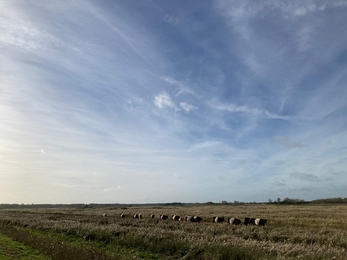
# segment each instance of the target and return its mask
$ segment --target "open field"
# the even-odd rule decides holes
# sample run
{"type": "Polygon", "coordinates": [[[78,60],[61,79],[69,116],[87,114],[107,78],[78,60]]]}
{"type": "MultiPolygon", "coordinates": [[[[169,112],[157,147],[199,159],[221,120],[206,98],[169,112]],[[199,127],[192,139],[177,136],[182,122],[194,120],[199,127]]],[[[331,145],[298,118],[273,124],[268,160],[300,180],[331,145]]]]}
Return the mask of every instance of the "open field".
{"type": "Polygon", "coordinates": [[[214,259],[347,259],[347,205],[285,205],[253,204],[251,205],[210,205],[188,206],[154,206],[63,209],[44,209],[0,210],[0,232],[12,238],[35,248],[44,254],[51,255],[53,259],[214,259]],[[267,226],[253,226],[221,224],[212,223],[212,216],[236,217],[242,219],[246,217],[260,217],[268,220],[267,226]],[[159,219],[159,214],[174,215],[198,215],[204,219],[201,223],[168,220],[164,221],[159,219]],[[132,219],[133,213],[142,213],[144,219],[132,219]],[[155,220],[150,218],[150,214],[156,214],[155,220]],[[121,213],[125,214],[127,218],[120,218],[121,213]],[[103,213],[107,213],[107,217],[102,217],[103,213]]]}

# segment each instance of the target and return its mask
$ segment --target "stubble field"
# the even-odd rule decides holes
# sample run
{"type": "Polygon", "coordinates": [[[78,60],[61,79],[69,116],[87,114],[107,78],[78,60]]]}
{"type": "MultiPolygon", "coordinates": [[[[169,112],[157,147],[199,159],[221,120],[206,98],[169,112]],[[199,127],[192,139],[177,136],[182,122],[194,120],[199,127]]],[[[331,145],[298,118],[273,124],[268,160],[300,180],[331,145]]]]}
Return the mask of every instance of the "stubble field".
{"type": "Polygon", "coordinates": [[[38,250],[52,259],[347,259],[347,207],[343,205],[286,205],[252,204],[248,205],[147,206],[61,209],[50,208],[44,209],[0,210],[0,233],[38,250]],[[242,220],[246,217],[262,218],[267,219],[267,226],[218,224],[211,221],[214,216],[228,217],[235,217],[242,220]],[[170,219],[164,221],[159,219],[160,214],[185,216],[190,215],[197,215],[203,218],[202,223],[195,223],[183,221],[174,221],[170,219]],[[143,214],[143,219],[132,219],[134,213],[139,213],[143,214]],[[119,217],[122,213],[126,215],[124,219],[119,217]],[[149,214],[155,214],[155,218],[151,219],[149,214]],[[107,216],[103,217],[104,212],[107,216]]]}

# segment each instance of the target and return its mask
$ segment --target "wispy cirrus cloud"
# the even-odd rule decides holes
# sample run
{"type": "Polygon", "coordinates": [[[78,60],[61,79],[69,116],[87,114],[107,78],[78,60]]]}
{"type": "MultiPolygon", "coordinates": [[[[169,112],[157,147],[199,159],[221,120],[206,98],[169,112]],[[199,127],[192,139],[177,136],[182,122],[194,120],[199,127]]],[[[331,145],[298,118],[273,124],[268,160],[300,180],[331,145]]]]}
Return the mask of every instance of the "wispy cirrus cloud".
{"type": "Polygon", "coordinates": [[[186,102],[182,102],[181,101],[180,106],[184,111],[189,112],[192,110],[197,109],[197,107],[189,104],[186,102]]]}
{"type": "Polygon", "coordinates": [[[197,95],[192,89],[182,82],[169,77],[163,77],[162,79],[174,86],[177,88],[175,90],[176,94],[174,95],[178,96],[184,94],[191,94],[189,95],[197,96],[197,95]]]}
{"type": "Polygon", "coordinates": [[[247,106],[239,106],[231,103],[229,104],[219,104],[215,102],[213,102],[209,104],[212,107],[219,110],[222,110],[234,113],[245,113],[250,114],[256,116],[260,115],[264,113],[262,110],[256,108],[252,108],[247,106]]]}
{"type": "Polygon", "coordinates": [[[172,15],[166,14],[164,18],[165,21],[171,24],[178,24],[181,20],[181,19],[174,15],[172,15]]]}
{"type": "MultiPolygon", "coordinates": [[[[296,93],[302,92],[295,90],[300,86],[300,82],[308,75],[321,66],[328,60],[343,52],[344,47],[337,43],[332,52],[326,52],[323,56],[319,54],[323,50],[328,48],[329,44],[326,38],[322,38],[321,31],[330,28],[341,28],[342,21],[328,21],[326,16],[316,14],[328,10],[337,10],[343,6],[340,2],[339,7],[333,3],[328,1],[316,2],[309,2],[291,1],[287,2],[269,1],[262,3],[254,3],[251,1],[242,1],[237,5],[231,3],[227,1],[218,1],[217,10],[225,17],[226,21],[230,21],[230,35],[237,33],[240,37],[238,42],[233,50],[240,58],[253,74],[248,74],[249,80],[260,81],[264,84],[264,89],[271,89],[272,94],[275,98],[271,100],[280,112],[288,112],[287,106],[296,106],[301,105],[296,93]],[[274,23],[272,18],[267,19],[265,13],[270,13],[278,15],[277,23],[274,23]],[[289,58],[294,53],[299,56],[297,60],[289,58]],[[291,29],[297,31],[294,38],[291,29]],[[308,16],[311,22],[305,22],[308,16]],[[285,38],[289,44],[284,44],[285,38]],[[276,38],[279,33],[282,37],[276,38]],[[283,59],[288,62],[282,63],[283,59]],[[266,30],[257,30],[261,28],[266,30]],[[303,19],[299,21],[295,19],[303,19]],[[276,33],[268,33],[271,31],[276,33]]],[[[317,94],[312,91],[306,98],[312,98],[317,94]]],[[[332,32],[330,37],[335,37],[332,32]]],[[[320,109],[315,111],[318,113],[320,109]]]]}
{"type": "Polygon", "coordinates": [[[227,104],[221,103],[216,100],[213,100],[208,103],[210,107],[214,108],[215,109],[226,111],[233,113],[243,113],[259,117],[265,117],[269,119],[279,119],[286,120],[291,119],[287,116],[283,116],[275,114],[272,113],[264,109],[251,107],[246,105],[238,105],[231,103],[227,104]]]}

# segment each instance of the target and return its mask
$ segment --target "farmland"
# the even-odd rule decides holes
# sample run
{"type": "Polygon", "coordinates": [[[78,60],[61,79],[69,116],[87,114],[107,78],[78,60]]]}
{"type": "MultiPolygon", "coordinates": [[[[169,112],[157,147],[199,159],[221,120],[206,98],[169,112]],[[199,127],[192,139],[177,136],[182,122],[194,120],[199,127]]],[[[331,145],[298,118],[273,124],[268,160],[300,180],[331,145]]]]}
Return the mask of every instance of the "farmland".
{"type": "Polygon", "coordinates": [[[0,209],[0,233],[35,249],[45,255],[49,255],[53,259],[241,259],[347,259],[347,205],[281,205],[259,204],[233,205],[204,205],[191,206],[186,205],[174,206],[131,206],[96,208],[91,207],[81,208],[43,208],[21,209],[0,209]],[[257,217],[267,219],[267,225],[263,226],[245,225],[230,225],[226,223],[212,223],[213,216],[234,217],[242,219],[246,217],[257,217]],[[201,223],[167,220],[159,220],[159,214],[174,215],[198,215],[204,219],[201,223]],[[134,212],[143,214],[143,219],[132,219],[134,212]],[[126,215],[124,219],[119,217],[122,213],[126,215]],[[155,218],[151,219],[149,214],[155,214],[155,218]],[[107,216],[103,217],[104,212],[107,216]]]}

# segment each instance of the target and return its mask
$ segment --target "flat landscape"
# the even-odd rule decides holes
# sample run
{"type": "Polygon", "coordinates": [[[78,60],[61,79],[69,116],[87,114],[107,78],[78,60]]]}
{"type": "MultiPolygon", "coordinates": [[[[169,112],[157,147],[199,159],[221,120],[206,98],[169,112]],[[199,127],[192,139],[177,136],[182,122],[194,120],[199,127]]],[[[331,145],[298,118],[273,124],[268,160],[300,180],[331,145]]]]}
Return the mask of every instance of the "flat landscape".
{"type": "Polygon", "coordinates": [[[347,259],[347,208],[344,204],[328,205],[285,205],[263,204],[226,205],[220,204],[209,205],[203,204],[193,206],[184,204],[178,206],[172,205],[105,207],[53,208],[0,209],[0,233],[53,259],[347,259]],[[241,225],[231,225],[226,222],[220,223],[212,223],[213,216],[228,218],[234,217],[242,220],[241,225]],[[202,217],[202,222],[198,223],[183,221],[174,221],[170,218],[173,214],[183,217],[189,215],[202,217]],[[266,226],[243,225],[244,217],[268,219],[266,226]],[[142,213],[143,219],[134,219],[132,215],[142,213]],[[169,215],[169,219],[164,220],[159,219],[161,214],[169,215]],[[150,214],[155,214],[155,219],[150,218],[150,214]],[[125,214],[125,218],[121,218],[120,214],[125,214]]]}

